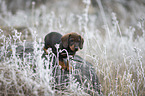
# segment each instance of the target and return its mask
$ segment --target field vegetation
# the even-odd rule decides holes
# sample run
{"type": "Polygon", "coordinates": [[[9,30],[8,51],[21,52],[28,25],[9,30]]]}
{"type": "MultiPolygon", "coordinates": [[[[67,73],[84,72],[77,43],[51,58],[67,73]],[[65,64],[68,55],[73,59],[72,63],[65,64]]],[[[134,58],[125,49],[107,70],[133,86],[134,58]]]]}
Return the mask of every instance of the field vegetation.
{"type": "Polygon", "coordinates": [[[6,2],[10,0],[0,0],[0,67],[0,95],[9,96],[23,96],[27,95],[32,96],[49,96],[53,95],[76,96],[90,96],[83,89],[78,82],[76,82],[73,78],[67,91],[57,91],[52,88],[54,78],[51,76],[52,70],[51,68],[44,68],[43,65],[51,65],[51,62],[44,62],[44,59],[42,59],[40,54],[43,54],[43,40],[45,35],[51,31],[55,31],[59,32],[63,35],[70,32],[76,32],[82,35],[85,39],[83,50],[80,50],[77,54],[92,64],[99,79],[101,86],[101,90],[104,96],[145,96],[145,2],[142,0],[135,1],[135,0],[84,0],[47,0],[49,1],[41,0],[45,2],[41,4],[36,0],[29,1],[27,0],[14,0],[20,6],[15,5],[16,8],[10,8],[13,2],[6,2]],[[33,42],[33,45],[29,45],[25,47],[26,42],[33,42]],[[18,44],[23,46],[22,50],[18,50],[18,44]],[[33,48],[33,52],[29,50],[24,50],[30,47],[33,48]],[[18,56],[17,52],[22,52],[20,54],[22,58],[18,56]],[[34,67],[38,71],[34,73],[34,67]],[[28,6],[24,6],[21,8],[23,4],[28,6]]]}

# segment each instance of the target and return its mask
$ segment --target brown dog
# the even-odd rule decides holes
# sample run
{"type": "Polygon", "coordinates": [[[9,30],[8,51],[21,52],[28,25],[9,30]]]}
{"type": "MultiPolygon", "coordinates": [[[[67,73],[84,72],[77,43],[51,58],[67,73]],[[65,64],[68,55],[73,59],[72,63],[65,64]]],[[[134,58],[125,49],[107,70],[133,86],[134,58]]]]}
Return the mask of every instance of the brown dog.
{"type": "MultiPolygon", "coordinates": [[[[84,39],[78,34],[73,32],[74,33],[69,33],[63,36],[59,33],[55,32],[52,32],[46,35],[44,40],[45,42],[44,50],[47,54],[47,51],[45,51],[49,48],[52,48],[53,53],[57,56],[57,50],[55,46],[57,44],[59,44],[59,49],[66,49],[69,55],[70,55],[74,56],[76,52],[77,50],[78,52],[78,50],[83,48],[84,39]]],[[[67,62],[66,66],[63,59],[68,57],[67,56],[67,55],[65,51],[61,51],[63,52],[59,53],[59,65],[63,68],[61,69],[65,69],[69,70],[69,66],[68,62],[67,62]]]]}

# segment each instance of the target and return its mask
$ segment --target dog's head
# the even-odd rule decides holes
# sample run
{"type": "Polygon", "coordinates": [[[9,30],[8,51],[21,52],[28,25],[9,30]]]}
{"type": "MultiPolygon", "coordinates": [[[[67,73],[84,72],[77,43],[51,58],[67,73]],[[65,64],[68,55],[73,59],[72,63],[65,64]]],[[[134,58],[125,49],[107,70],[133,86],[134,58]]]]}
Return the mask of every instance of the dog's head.
{"type": "Polygon", "coordinates": [[[69,33],[63,36],[62,36],[61,40],[64,48],[68,48],[69,47],[71,51],[75,52],[78,51],[78,50],[83,48],[84,39],[78,34],[73,32],[74,33],[69,33]]]}

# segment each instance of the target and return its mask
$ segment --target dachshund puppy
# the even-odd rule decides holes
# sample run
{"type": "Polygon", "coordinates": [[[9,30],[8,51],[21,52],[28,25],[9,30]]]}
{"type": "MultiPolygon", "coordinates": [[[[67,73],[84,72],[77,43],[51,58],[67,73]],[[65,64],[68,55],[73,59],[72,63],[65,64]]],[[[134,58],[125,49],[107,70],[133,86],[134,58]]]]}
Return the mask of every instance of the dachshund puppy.
{"type": "MultiPolygon", "coordinates": [[[[66,49],[69,55],[74,56],[76,52],[77,50],[78,52],[78,50],[83,48],[84,39],[78,34],[73,32],[74,33],[69,33],[63,36],[59,33],[55,32],[50,32],[52,33],[47,34],[44,39],[45,44],[44,49],[44,50],[46,53],[47,55],[47,51],[45,51],[49,48],[52,48],[53,53],[57,56],[57,50],[55,46],[57,44],[59,44],[59,49],[64,50],[62,49],[66,49]]],[[[65,51],[61,51],[63,52],[59,53],[59,65],[60,65],[62,69],[66,69],[69,70],[69,66],[68,62],[67,62],[66,66],[63,59],[68,57],[67,56],[67,55],[65,51]]]]}

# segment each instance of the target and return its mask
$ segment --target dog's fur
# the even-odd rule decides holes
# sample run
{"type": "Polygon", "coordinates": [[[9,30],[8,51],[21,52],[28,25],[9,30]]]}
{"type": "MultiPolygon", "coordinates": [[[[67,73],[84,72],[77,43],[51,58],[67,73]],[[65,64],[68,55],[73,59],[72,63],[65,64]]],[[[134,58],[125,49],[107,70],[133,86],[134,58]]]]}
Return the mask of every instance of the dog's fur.
{"type": "MultiPolygon", "coordinates": [[[[78,52],[78,50],[83,48],[84,39],[78,34],[73,32],[74,33],[69,33],[63,36],[59,33],[55,32],[52,32],[48,34],[45,36],[44,42],[45,42],[44,50],[47,54],[47,51],[45,51],[49,48],[52,48],[53,53],[57,56],[57,50],[55,46],[57,44],[59,44],[59,49],[66,49],[69,55],[70,55],[74,56],[76,52],[77,50],[78,52]]],[[[65,58],[67,58],[66,52],[64,51],[61,53],[59,53],[59,65],[63,68],[61,69],[65,69],[69,70],[69,66],[68,61],[66,66],[63,60],[65,58]]]]}

